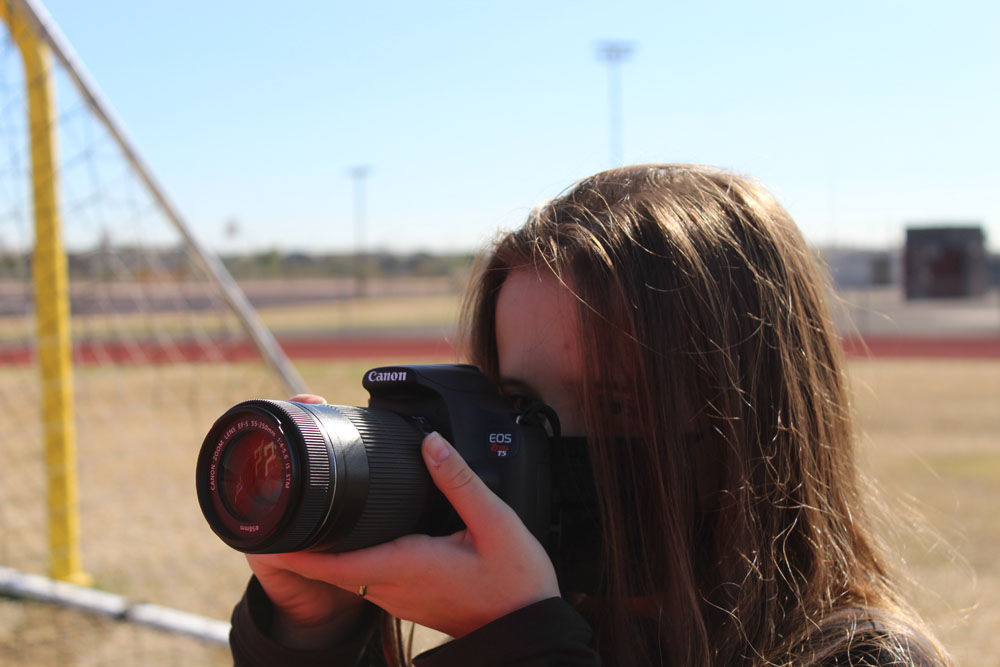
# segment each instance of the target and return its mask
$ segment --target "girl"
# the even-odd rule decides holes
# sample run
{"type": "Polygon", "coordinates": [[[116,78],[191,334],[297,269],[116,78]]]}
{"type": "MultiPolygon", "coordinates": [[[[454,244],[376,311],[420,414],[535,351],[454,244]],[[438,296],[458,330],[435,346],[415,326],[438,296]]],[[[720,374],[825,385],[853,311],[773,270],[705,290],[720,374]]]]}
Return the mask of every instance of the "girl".
{"type": "Polygon", "coordinates": [[[947,658],[897,594],[873,528],[857,473],[840,348],[825,302],[826,283],[793,221],[764,189],[745,179],[708,167],[649,164],[599,173],[533,211],[522,228],[499,239],[474,283],[465,310],[467,356],[508,393],[542,400],[559,414],[563,437],[555,445],[560,491],[576,504],[555,566],[513,513],[483,485],[442,437],[429,435],[422,450],[432,478],[465,521],[467,529],[449,537],[408,536],[384,545],[346,554],[248,555],[256,577],[234,615],[233,648],[237,663],[372,664],[404,660],[397,630],[375,631],[373,603],[390,614],[443,631],[456,639],[415,659],[418,665],[947,665],[947,658]],[[372,648],[381,634],[385,650],[372,648]]]}

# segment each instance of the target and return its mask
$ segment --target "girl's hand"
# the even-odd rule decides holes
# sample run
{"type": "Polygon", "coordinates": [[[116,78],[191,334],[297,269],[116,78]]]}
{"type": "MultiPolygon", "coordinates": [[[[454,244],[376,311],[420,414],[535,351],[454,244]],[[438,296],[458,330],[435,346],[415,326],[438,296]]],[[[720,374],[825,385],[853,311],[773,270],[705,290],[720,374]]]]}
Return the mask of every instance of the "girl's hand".
{"type": "Polygon", "coordinates": [[[335,554],[303,552],[253,557],[259,566],[276,568],[266,574],[269,582],[260,581],[275,604],[291,619],[313,624],[325,614],[336,614],[345,607],[342,590],[354,594],[365,584],[367,598],[393,615],[458,637],[525,606],[560,594],[554,569],[545,551],[509,506],[492,493],[448,442],[434,432],[423,440],[422,455],[433,480],[468,527],[446,538],[412,534],[384,544],[352,552],[335,554]]]}

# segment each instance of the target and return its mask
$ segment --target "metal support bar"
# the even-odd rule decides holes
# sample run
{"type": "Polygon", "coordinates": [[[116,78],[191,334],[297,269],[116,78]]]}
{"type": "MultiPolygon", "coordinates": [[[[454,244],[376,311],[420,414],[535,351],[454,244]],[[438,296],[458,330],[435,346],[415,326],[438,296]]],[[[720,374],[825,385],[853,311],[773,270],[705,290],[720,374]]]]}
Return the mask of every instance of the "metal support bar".
{"type": "Polygon", "coordinates": [[[119,595],[26,573],[0,566],[0,595],[57,605],[122,621],[131,622],[158,630],[190,636],[208,643],[224,646],[228,644],[230,625],[224,622],[151,604],[134,604],[119,595]]]}

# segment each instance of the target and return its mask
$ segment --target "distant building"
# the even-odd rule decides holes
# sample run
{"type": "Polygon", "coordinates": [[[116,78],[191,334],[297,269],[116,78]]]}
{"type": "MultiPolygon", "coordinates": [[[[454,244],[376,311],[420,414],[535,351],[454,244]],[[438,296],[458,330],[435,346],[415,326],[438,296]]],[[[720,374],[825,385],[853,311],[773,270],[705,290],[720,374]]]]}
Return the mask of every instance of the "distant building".
{"type": "Polygon", "coordinates": [[[858,248],[829,247],[819,249],[819,254],[828,268],[834,285],[839,288],[863,288],[899,284],[900,280],[900,256],[898,250],[879,250],[858,248]]]}
{"type": "Polygon", "coordinates": [[[907,228],[904,255],[904,286],[906,299],[970,297],[981,296],[985,293],[988,281],[984,231],[981,226],[923,226],[907,228]]]}

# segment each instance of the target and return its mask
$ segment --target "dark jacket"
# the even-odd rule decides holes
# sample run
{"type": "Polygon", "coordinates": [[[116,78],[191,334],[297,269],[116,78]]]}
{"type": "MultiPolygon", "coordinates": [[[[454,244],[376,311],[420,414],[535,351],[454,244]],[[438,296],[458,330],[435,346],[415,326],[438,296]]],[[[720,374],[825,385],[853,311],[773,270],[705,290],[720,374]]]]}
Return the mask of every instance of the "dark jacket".
{"type": "MultiPolygon", "coordinates": [[[[600,667],[601,659],[591,647],[592,630],[584,618],[568,603],[560,598],[551,598],[531,605],[500,618],[467,635],[420,654],[414,660],[415,667],[547,667],[556,665],[570,667],[600,667]]],[[[290,649],[276,643],[268,636],[274,608],[256,579],[252,578],[245,594],[233,611],[230,641],[235,667],[270,667],[274,665],[301,667],[381,667],[385,665],[378,625],[379,612],[373,604],[368,611],[367,629],[344,643],[321,650],[305,651],[290,649]]],[[[888,667],[898,665],[929,667],[937,663],[904,639],[906,657],[901,660],[877,643],[861,635],[852,642],[850,649],[823,662],[823,667],[888,667]]],[[[873,626],[869,638],[881,634],[873,626]]]]}
{"type": "MultiPolygon", "coordinates": [[[[465,636],[425,652],[414,659],[414,665],[421,667],[459,667],[515,665],[527,667],[562,665],[573,667],[595,667],[601,665],[599,655],[589,647],[593,632],[582,616],[561,598],[551,598],[531,605],[490,623],[465,636]]],[[[369,628],[343,644],[316,651],[303,651],[285,648],[268,637],[274,607],[254,577],[233,613],[230,643],[236,667],[270,667],[276,665],[303,667],[376,667],[384,664],[377,620],[377,609],[371,604],[369,628]]]]}

